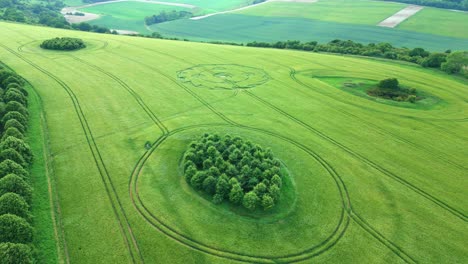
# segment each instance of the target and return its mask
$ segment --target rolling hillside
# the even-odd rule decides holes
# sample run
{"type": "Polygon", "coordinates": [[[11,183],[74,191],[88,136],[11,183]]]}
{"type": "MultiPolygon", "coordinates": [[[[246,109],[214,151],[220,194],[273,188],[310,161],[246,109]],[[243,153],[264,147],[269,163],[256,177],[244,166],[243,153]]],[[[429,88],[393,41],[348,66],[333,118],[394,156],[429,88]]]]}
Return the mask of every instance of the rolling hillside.
{"type": "MultiPolygon", "coordinates": [[[[88,33],[0,22],[0,59],[28,80],[41,100],[32,100],[35,118],[43,114],[45,138],[29,138],[35,145],[43,140],[48,147],[45,156],[53,186],[53,195],[58,255],[48,254],[44,263],[331,263],[468,263],[467,182],[467,82],[438,71],[398,62],[306,52],[227,46],[88,33]],[[191,141],[206,132],[241,136],[270,149],[289,173],[290,189],[294,195],[274,210],[256,218],[240,214],[225,204],[215,205],[188,186],[184,179],[180,161],[191,141]],[[389,101],[368,96],[347,84],[375,86],[381,79],[397,78],[404,87],[414,88],[425,96],[415,103],[389,101]],[[74,37],[83,39],[87,48],[72,52],[43,50],[39,46],[43,40],[55,37],[74,37]]],[[[222,15],[215,19],[234,17],[240,15],[222,15]]],[[[199,23],[209,23],[211,17],[199,23]]],[[[36,241],[40,249],[43,241],[36,241]]]]}

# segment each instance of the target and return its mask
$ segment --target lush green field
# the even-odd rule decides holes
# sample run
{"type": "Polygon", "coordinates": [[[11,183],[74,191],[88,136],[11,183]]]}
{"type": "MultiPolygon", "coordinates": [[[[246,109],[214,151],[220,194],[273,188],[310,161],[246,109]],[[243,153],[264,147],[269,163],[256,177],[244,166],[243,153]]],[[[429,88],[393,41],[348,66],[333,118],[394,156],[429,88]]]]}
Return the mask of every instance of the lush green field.
{"type": "Polygon", "coordinates": [[[422,10],[410,18],[399,25],[397,29],[409,30],[421,32],[461,38],[468,38],[468,12],[457,12],[449,10],[430,8],[427,7],[422,10]]]}
{"type": "Polygon", "coordinates": [[[256,16],[277,17],[282,17],[305,18],[324,21],[334,22],[355,24],[376,25],[383,20],[397,12],[408,5],[397,3],[393,3],[364,0],[353,1],[343,0],[326,0],[313,3],[296,3],[274,2],[235,12],[240,14],[256,16]]]}
{"type": "Polygon", "coordinates": [[[89,22],[92,24],[99,25],[114,29],[129,30],[145,33],[151,33],[145,26],[144,18],[148,16],[159,14],[162,10],[168,12],[174,10],[178,11],[181,10],[191,11],[189,9],[181,7],[138,2],[118,2],[116,3],[111,3],[103,5],[99,5],[80,9],[81,11],[103,15],[101,16],[103,17],[89,22]]]}
{"type": "Polygon", "coordinates": [[[222,14],[199,20],[191,20],[187,19],[152,25],[151,29],[168,37],[187,38],[191,40],[209,41],[248,42],[257,41],[272,42],[290,40],[313,41],[313,40],[325,43],[335,39],[348,39],[363,43],[388,42],[400,47],[423,47],[428,50],[443,51],[448,49],[463,50],[468,46],[468,38],[455,38],[402,30],[397,30],[368,25],[359,25],[298,18],[265,17],[235,14],[222,14]]]}
{"type": "Polygon", "coordinates": [[[60,255],[69,255],[70,263],[231,263],[247,262],[262,263],[468,263],[467,187],[467,82],[436,71],[386,61],[283,50],[262,49],[95,34],[5,23],[0,23],[0,55],[3,61],[31,82],[42,98],[50,144],[49,161],[61,214],[59,230],[63,230],[67,246],[60,255]],[[292,209],[258,219],[242,216],[223,206],[217,206],[199,196],[184,180],[179,163],[188,143],[205,132],[231,133],[271,148],[290,173],[296,196],[292,209]],[[411,87],[439,99],[441,103],[418,105],[412,108],[373,100],[339,89],[329,78],[357,78],[374,82],[389,77],[397,77],[403,86],[411,87]],[[56,37],[82,37],[88,48],[73,52],[46,51],[39,48],[41,40],[56,37]],[[190,68],[198,70],[200,74],[184,75],[180,72],[190,68]],[[255,72],[266,72],[268,78],[259,78],[255,72]],[[234,88],[240,84],[251,87],[240,91],[234,88]],[[150,149],[145,148],[146,141],[153,142],[150,149]]]}

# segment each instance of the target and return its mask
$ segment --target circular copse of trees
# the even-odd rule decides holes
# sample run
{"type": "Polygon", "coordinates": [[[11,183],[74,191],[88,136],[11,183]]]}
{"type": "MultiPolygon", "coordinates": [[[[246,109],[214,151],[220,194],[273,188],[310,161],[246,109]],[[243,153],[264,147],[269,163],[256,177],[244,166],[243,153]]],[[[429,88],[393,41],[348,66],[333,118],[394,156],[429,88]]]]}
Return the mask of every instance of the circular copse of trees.
{"type": "Polygon", "coordinates": [[[58,38],[59,37],[43,41],[40,47],[44,49],[55,50],[63,50],[68,51],[81,49],[86,47],[85,43],[81,39],[77,38],[72,38],[66,37],[58,38]]]}
{"type": "Polygon", "coordinates": [[[280,161],[274,157],[273,152],[238,136],[234,137],[227,135],[223,136],[207,133],[191,143],[185,153],[182,161],[185,179],[192,187],[208,195],[214,203],[218,204],[226,201],[232,204],[244,207],[251,211],[261,208],[265,210],[273,208],[279,202],[284,176],[282,172],[280,161]]]}

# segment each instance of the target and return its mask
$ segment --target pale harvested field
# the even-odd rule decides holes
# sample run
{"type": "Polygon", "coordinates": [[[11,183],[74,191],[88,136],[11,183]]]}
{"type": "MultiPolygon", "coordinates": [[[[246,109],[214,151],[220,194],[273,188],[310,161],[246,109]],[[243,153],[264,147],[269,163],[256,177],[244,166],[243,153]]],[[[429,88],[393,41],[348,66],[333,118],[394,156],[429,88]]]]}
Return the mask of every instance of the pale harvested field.
{"type": "Polygon", "coordinates": [[[404,21],[418,12],[424,8],[424,7],[421,6],[411,5],[399,11],[393,15],[379,23],[378,26],[385,27],[393,28],[395,27],[404,21]]]}

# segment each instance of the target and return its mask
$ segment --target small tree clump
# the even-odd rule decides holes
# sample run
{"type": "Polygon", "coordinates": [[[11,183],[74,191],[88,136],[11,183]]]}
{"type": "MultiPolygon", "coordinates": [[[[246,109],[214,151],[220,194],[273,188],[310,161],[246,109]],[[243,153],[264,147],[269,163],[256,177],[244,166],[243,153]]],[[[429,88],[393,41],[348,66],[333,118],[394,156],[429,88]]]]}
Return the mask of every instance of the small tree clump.
{"type": "Polygon", "coordinates": [[[23,198],[19,195],[15,193],[9,193],[3,194],[0,198],[0,215],[7,214],[12,214],[21,217],[25,219],[30,219],[29,206],[25,200],[24,198],[23,198]]]}
{"type": "Polygon", "coordinates": [[[24,219],[18,216],[10,214],[5,214],[0,216],[0,243],[6,242],[19,243],[25,243],[23,244],[31,243],[33,239],[33,230],[30,224],[24,219]]]}
{"type": "Polygon", "coordinates": [[[396,101],[402,101],[414,103],[421,98],[417,96],[416,89],[412,88],[413,89],[408,89],[400,87],[399,82],[396,78],[389,78],[380,81],[376,87],[368,90],[366,94],[373,96],[396,101]]]}
{"type": "Polygon", "coordinates": [[[239,137],[232,137],[228,135],[222,137],[216,134],[206,134],[190,144],[184,155],[183,162],[184,176],[186,180],[192,187],[205,193],[211,196],[214,203],[218,204],[227,201],[233,204],[242,206],[252,211],[260,207],[266,210],[273,208],[280,198],[280,189],[282,185],[282,174],[280,168],[280,161],[276,159],[270,149],[264,149],[260,146],[249,141],[246,141],[239,137]]]}
{"type": "Polygon", "coordinates": [[[31,202],[32,198],[32,193],[33,191],[29,184],[21,177],[17,175],[13,174],[9,174],[0,179],[0,196],[5,194],[8,193],[15,193],[21,196],[29,203],[31,202]]]}
{"type": "Polygon", "coordinates": [[[87,47],[86,46],[82,39],[76,38],[70,38],[66,37],[60,38],[56,37],[58,38],[55,38],[43,41],[40,47],[45,49],[56,50],[66,50],[68,51],[80,49],[87,47]]]}
{"type": "Polygon", "coordinates": [[[28,245],[15,243],[11,243],[7,242],[8,243],[0,243],[0,264],[33,264],[33,256],[31,248],[28,245]]]}

